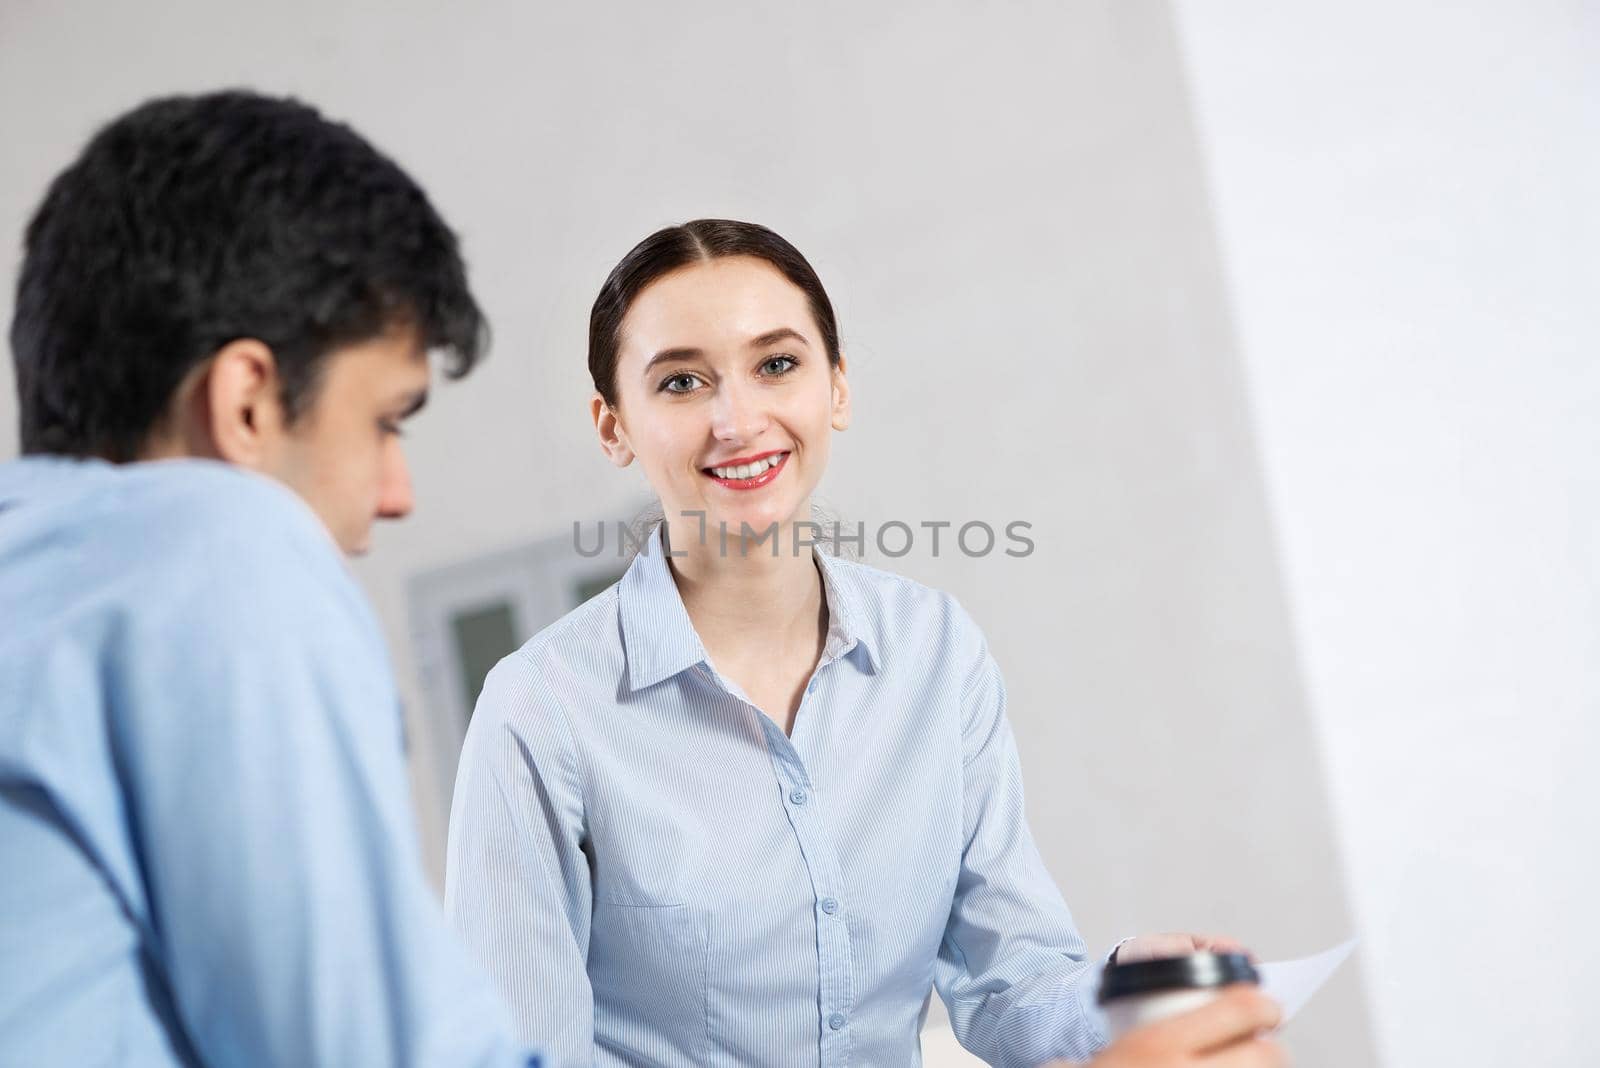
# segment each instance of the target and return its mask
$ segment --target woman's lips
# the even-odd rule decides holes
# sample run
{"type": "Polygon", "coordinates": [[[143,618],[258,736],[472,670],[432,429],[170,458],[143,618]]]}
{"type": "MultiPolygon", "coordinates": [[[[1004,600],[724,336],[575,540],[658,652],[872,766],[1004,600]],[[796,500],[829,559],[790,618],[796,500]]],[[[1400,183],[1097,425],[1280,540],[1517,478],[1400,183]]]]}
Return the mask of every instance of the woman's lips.
{"type": "Polygon", "coordinates": [[[791,454],[786,452],[777,463],[758,475],[743,479],[719,477],[708,468],[702,472],[714,482],[724,487],[735,490],[752,490],[760,488],[772,482],[784,468],[791,454]]]}

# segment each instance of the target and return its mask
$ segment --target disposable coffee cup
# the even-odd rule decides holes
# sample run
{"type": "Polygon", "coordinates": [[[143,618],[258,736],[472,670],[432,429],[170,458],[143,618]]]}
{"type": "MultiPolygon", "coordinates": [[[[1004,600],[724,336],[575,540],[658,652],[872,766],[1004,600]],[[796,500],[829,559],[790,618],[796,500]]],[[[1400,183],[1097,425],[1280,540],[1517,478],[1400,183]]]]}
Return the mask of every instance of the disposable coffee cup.
{"type": "Polygon", "coordinates": [[[1106,1015],[1112,1041],[1138,1027],[1195,1009],[1220,997],[1224,987],[1238,983],[1259,984],[1259,975],[1246,955],[1199,952],[1187,956],[1109,965],[1104,972],[1097,1000],[1106,1015]]]}

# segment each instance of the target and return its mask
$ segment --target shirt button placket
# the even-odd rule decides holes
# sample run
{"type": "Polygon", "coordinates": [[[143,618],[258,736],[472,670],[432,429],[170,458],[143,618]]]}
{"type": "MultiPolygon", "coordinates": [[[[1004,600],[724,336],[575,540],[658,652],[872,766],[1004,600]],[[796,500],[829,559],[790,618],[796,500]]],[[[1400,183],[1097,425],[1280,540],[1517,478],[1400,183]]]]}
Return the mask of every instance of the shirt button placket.
{"type": "MultiPolygon", "coordinates": [[[[852,1007],[849,933],[844,924],[832,918],[825,923],[819,918],[818,937],[819,999],[827,1014],[822,1017],[821,1068],[835,1068],[849,1063],[850,1032],[848,1028],[848,1012],[852,1007]]],[[[840,910],[838,898],[820,892],[820,886],[838,885],[838,865],[824,828],[819,823],[821,816],[810,803],[812,798],[799,768],[785,768],[788,790],[782,795],[788,803],[791,824],[812,879],[815,907],[826,917],[836,917],[840,910]]]]}

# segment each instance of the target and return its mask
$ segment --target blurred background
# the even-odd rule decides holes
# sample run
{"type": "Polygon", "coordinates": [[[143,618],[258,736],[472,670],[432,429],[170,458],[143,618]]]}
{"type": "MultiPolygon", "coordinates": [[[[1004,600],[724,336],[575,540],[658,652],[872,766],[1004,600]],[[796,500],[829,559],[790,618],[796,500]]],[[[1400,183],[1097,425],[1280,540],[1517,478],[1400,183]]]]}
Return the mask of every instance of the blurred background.
{"type": "MultiPolygon", "coordinates": [[[[587,308],[611,264],[651,230],[702,215],[768,223],[811,257],[838,307],[857,405],[822,492],[848,522],[1031,522],[1032,555],[972,557],[919,536],[908,556],[863,558],[954,592],[984,627],[1007,678],[1036,838],[1093,947],[1150,929],[1229,932],[1271,959],[1304,955],[1355,934],[1359,951],[1287,1033],[1300,1066],[1593,1065],[1600,1042],[1581,1022],[1600,995],[1600,855],[1592,822],[1600,807],[1600,285],[1600,5],[1579,0],[1285,4],[1254,0],[1060,0],[1004,3],[590,4],[0,0],[0,268],[7,321],[22,228],[48,182],[100,123],[152,94],[239,86],[298,95],[357,127],[419,178],[461,235],[496,336],[491,358],[466,381],[442,386],[407,438],[420,508],[355,565],[385,624],[405,701],[419,832],[436,883],[474,657],[537,626],[596,575],[573,568],[572,524],[629,518],[649,497],[641,477],[604,461],[587,415],[587,308]]],[[[17,452],[10,361],[0,371],[0,461],[17,452]]]]}

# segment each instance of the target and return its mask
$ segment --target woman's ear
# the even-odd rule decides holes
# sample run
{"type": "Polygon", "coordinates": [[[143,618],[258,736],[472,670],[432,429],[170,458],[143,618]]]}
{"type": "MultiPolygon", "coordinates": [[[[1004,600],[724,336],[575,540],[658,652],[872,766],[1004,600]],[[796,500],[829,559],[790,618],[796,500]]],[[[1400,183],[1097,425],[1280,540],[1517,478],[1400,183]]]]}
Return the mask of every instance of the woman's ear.
{"type": "Polygon", "coordinates": [[[634,457],[626,439],[626,433],[615,410],[607,403],[600,393],[596,392],[591,399],[591,412],[602,449],[614,465],[620,468],[628,465],[634,457]]]}
{"type": "Polygon", "coordinates": [[[260,340],[247,338],[231,341],[216,352],[206,364],[191,395],[188,413],[191,431],[199,431],[207,441],[208,452],[225,461],[261,471],[270,465],[288,421],[282,404],[281,387],[272,350],[260,340]]]}
{"type": "Polygon", "coordinates": [[[839,360],[832,368],[832,425],[835,430],[843,431],[848,428],[850,420],[850,387],[847,379],[845,357],[841,354],[839,360]]]}

